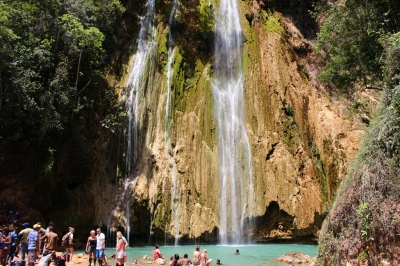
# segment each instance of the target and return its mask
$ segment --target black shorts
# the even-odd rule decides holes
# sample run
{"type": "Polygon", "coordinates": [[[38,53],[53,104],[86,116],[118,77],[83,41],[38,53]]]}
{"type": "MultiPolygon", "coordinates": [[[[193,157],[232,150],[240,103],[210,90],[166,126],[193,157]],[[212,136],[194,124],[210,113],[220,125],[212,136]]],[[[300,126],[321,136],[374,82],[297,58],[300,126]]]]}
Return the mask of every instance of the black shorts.
{"type": "Polygon", "coordinates": [[[96,246],[90,246],[89,244],[88,248],[88,252],[91,253],[95,253],[96,251],[96,246]]]}

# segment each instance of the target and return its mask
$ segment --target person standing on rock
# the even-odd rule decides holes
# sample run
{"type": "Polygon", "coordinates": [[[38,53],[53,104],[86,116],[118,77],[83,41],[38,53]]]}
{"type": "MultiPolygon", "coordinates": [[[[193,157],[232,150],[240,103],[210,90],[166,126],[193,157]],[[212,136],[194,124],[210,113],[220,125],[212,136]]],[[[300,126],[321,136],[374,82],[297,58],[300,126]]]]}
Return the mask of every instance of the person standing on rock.
{"type": "Polygon", "coordinates": [[[38,233],[40,229],[40,225],[36,224],[33,227],[33,229],[29,234],[27,238],[28,248],[27,246],[28,254],[28,265],[30,266],[34,266],[35,263],[39,252],[39,235],[38,233]]]}
{"type": "Polygon", "coordinates": [[[97,241],[96,246],[96,258],[98,262],[99,266],[102,266],[103,262],[104,253],[105,241],[105,235],[102,233],[100,228],[97,228],[96,233],[97,233],[96,237],[97,241]]]}
{"type": "Polygon", "coordinates": [[[199,266],[201,263],[201,257],[200,246],[196,246],[196,250],[193,253],[193,263],[192,261],[193,266],[199,266]]]}
{"type": "Polygon", "coordinates": [[[18,235],[18,236],[20,239],[20,245],[22,257],[21,256],[22,261],[25,261],[25,255],[29,254],[28,253],[28,245],[27,240],[28,236],[33,230],[33,229],[28,227],[31,225],[27,222],[26,222],[21,225],[24,227],[23,231],[22,229],[18,235]]]}

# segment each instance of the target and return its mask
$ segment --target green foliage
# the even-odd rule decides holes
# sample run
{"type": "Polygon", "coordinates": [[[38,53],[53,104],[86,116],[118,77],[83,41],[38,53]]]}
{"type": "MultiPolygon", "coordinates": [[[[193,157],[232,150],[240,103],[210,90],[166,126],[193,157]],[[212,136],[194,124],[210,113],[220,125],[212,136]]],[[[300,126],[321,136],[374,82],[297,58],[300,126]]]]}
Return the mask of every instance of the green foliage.
{"type": "Polygon", "coordinates": [[[348,91],[354,83],[361,82],[365,85],[379,85],[383,78],[381,71],[382,63],[380,59],[383,52],[383,48],[379,40],[382,35],[388,32],[396,31],[400,29],[400,23],[397,18],[398,14],[394,10],[399,10],[400,6],[399,1],[379,0],[368,1],[354,0],[348,0],[345,5],[333,5],[327,12],[328,17],[325,21],[318,35],[318,43],[315,47],[317,51],[325,50],[327,54],[325,70],[321,73],[320,77],[322,81],[331,81],[344,91],[348,91]]]}
{"type": "MultiPolygon", "coordinates": [[[[101,122],[113,132],[118,132],[121,122],[120,110],[114,90],[107,85],[104,73],[118,47],[116,38],[120,33],[122,16],[125,10],[120,1],[116,0],[49,0],[43,1],[21,0],[0,0],[0,152],[8,155],[0,163],[1,170],[7,167],[12,176],[22,176],[23,182],[33,187],[37,197],[33,203],[24,203],[36,209],[45,217],[49,213],[62,215],[73,204],[73,212],[77,213],[70,222],[90,224],[92,212],[82,214],[79,205],[91,201],[91,188],[84,188],[82,184],[91,178],[91,168],[93,160],[92,146],[102,128],[101,122]],[[78,197],[71,200],[71,195],[77,195],[77,191],[83,193],[78,197]],[[8,166],[3,162],[12,162],[8,166]]],[[[7,174],[1,173],[2,178],[7,174]]]]}
{"type": "MultiPolygon", "coordinates": [[[[400,191],[400,144],[400,78],[400,34],[391,32],[398,28],[397,19],[394,15],[392,8],[398,8],[400,4],[396,1],[368,1],[369,10],[361,9],[359,17],[365,16],[364,11],[381,22],[377,26],[375,21],[364,20],[364,24],[356,29],[364,28],[366,35],[374,36],[374,44],[379,43],[381,52],[374,56],[380,59],[379,63],[382,67],[378,69],[374,75],[371,75],[367,78],[376,78],[370,82],[380,82],[384,90],[383,101],[378,116],[371,124],[358,156],[341,185],[330,214],[324,225],[324,230],[320,237],[319,261],[325,261],[334,256],[334,264],[340,265],[345,264],[348,258],[378,262],[383,254],[393,254],[393,243],[397,241],[399,221],[398,216],[393,208],[400,200],[399,189],[400,191]],[[346,254],[347,258],[339,251],[344,242],[352,253],[346,254]],[[388,12],[381,12],[391,6],[388,12]],[[379,240],[379,246],[375,242],[379,240]]],[[[341,34],[331,36],[336,41],[361,39],[362,36],[352,37],[348,34],[346,39],[340,39],[345,35],[341,34]]],[[[339,7],[345,10],[352,8],[351,4],[361,4],[356,1],[348,1],[346,7],[339,7]]],[[[347,13],[347,19],[341,19],[353,23],[352,13],[347,13]]],[[[355,102],[355,107],[362,108],[362,103],[355,102]]],[[[339,49],[336,55],[343,56],[343,52],[339,49]]],[[[349,75],[354,75],[351,69],[347,69],[349,75]]],[[[356,47],[355,52],[360,54],[360,50],[356,47]]],[[[358,35],[356,30],[353,35],[358,35]]],[[[365,66],[360,65],[360,69],[365,66]]]]}
{"type": "Polygon", "coordinates": [[[370,238],[368,237],[371,226],[371,219],[372,219],[371,215],[372,215],[368,205],[368,203],[363,203],[358,206],[357,213],[359,217],[359,219],[361,223],[360,229],[361,233],[361,237],[365,240],[373,240],[373,238],[370,238]]]}
{"type": "Polygon", "coordinates": [[[213,32],[214,28],[213,4],[208,5],[210,1],[206,0],[200,0],[199,13],[199,22],[201,29],[202,32],[205,33],[209,32],[213,32]]]}
{"type": "Polygon", "coordinates": [[[282,35],[283,33],[284,35],[285,31],[281,25],[279,19],[275,13],[269,14],[265,11],[263,9],[262,13],[263,17],[265,20],[263,27],[267,32],[274,32],[282,35]]]}
{"type": "Polygon", "coordinates": [[[359,254],[359,258],[363,261],[367,260],[369,257],[368,252],[364,250],[362,250],[359,254]]]}
{"type": "Polygon", "coordinates": [[[0,120],[1,138],[6,141],[20,139],[27,141],[41,141],[66,129],[71,129],[77,124],[74,117],[78,118],[77,114],[83,114],[87,108],[92,107],[93,103],[90,99],[92,93],[91,89],[97,88],[104,79],[103,71],[106,61],[104,43],[110,44],[115,43],[115,35],[118,21],[125,10],[119,1],[104,1],[96,0],[88,1],[78,0],[58,1],[0,0],[0,40],[2,44],[0,51],[0,120]]]}

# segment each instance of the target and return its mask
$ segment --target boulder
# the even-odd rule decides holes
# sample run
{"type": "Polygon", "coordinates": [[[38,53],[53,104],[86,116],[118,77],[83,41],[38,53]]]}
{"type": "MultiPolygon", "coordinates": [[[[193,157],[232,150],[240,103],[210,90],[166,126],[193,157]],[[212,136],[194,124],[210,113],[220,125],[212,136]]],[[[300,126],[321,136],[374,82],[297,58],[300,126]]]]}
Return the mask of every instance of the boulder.
{"type": "Polygon", "coordinates": [[[311,257],[301,252],[292,252],[285,254],[278,258],[277,259],[277,260],[291,264],[307,264],[311,262],[311,257]]]}

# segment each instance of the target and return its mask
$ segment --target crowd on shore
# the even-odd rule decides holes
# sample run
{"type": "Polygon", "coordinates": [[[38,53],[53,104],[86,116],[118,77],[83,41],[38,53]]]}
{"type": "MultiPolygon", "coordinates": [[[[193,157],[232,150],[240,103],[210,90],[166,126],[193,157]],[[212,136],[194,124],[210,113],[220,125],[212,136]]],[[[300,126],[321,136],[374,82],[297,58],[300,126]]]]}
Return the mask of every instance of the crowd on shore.
{"type": "MultiPolygon", "coordinates": [[[[18,227],[17,216],[18,212],[7,212],[0,208],[0,213],[9,214],[9,216],[0,216],[4,219],[5,225],[0,231],[0,261],[2,266],[33,266],[37,263],[41,266],[48,266],[53,259],[55,266],[65,266],[65,263],[72,262],[74,252],[73,243],[75,230],[70,226],[68,232],[61,239],[54,231],[54,225],[51,221],[45,230],[39,221],[31,227],[30,222],[24,222],[18,227]],[[64,254],[57,256],[56,250],[63,249],[64,254]],[[62,248],[58,246],[60,241],[62,248]],[[12,222],[8,223],[11,218],[12,222]]],[[[174,266],[212,266],[213,259],[208,258],[207,249],[200,251],[200,246],[197,245],[191,260],[187,254],[182,255],[176,254],[170,257],[169,261],[162,255],[158,245],[156,245],[153,251],[153,260],[149,263],[154,264],[174,266]]],[[[95,230],[90,231],[86,244],[85,252],[88,256],[88,266],[107,266],[107,257],[104,252],[105,246],[105,236],[99,227],[95,230]]],[[[113,255],[108,258],[116,259],[116,266],[124,266],[127,261],[127,256],[126,249],[129,243],[119,230],[116,234],[117,238],[115,251],[113,255]]],[[[215,261],[217,265],[222,265],[219,259],[215,261]]],[[[132,264],[138,265],[138,261],[135,259],[132,264]]],[[[235,254],[239,255],[238,249],[235,254]]]]}
{"type": "MultiPolygon", "coordinates": [[[[18,226],[18,222],[14,219],[10,225],[7,221],[0,231],[0,262],[2,266],[18,266],[33,266],[37,263],[41,266],[48,266],[53,259],[56,266],[65,266],[65,263],[72,262],[74,251],[73,244],[75,228],[69,227],[68,233],[61,238],[54,232],[54,223],[50,222],[45,230],[42,226],[40,222],[36,223],[31,227],[30,222],[25,222],[20,225],[21,229],[18,226]],[[57,256],[56,250],[63,250],[64,254],[57,256]],[[58,246],[60,242],[62,247],[58,246]]],[[[89,235],[86,245],[86,254],[88,254],[89,266],[100,266],[107,265],[107,258],[104,253],[105,245],[105,236],[98,227],[96,231],[92,230],[89,235]]],[[[117,245],[114,255],[110,256],[117,260],[117,266],[123,266],[127,259],[125,250],[128,245],[126,238],[122,236],[121,232],[117,232],[117,245]]]]}

